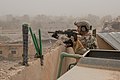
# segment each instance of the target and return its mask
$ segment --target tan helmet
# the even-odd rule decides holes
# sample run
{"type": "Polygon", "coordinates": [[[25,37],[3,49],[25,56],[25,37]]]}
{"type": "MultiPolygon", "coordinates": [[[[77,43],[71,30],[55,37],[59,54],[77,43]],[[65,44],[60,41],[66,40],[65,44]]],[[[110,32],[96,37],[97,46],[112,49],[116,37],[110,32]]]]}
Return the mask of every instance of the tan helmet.
{"type": "Polygon", "coordinates": [[[92,27],[88,21],[81,21],[79,22],[75,22],[74,25],[77,25],[75,26],[82,28],[80,27],[84,26],[89,30],[91,30],[91,26],[92,27]]]}

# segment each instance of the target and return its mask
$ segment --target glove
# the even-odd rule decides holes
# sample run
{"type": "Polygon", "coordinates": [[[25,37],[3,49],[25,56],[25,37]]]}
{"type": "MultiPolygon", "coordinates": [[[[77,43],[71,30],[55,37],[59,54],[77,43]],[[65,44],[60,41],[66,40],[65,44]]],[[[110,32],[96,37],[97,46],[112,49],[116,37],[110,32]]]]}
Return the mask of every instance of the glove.
{"type": "Polygon", "coordinates": [[[66,44],[67,47],[73,47],[73,43],[71,39],[68,40],[63,42],[65,44],[66,44]]]}
{"type": "Polygon", "coordinates": [[[52,36],[53,37],[57,39],[59,38],[59,37],[57,33],[58,32],[54,32],[52,36]]]}

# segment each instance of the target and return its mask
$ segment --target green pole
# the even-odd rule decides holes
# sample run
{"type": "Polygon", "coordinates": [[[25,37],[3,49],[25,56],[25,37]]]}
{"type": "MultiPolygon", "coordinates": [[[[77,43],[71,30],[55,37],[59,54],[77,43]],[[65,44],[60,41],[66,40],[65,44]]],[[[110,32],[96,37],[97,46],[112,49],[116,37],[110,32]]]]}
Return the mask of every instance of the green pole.
{"type": "Polygon", "coordinates": [[[76,58],[77,59],[81,58],[83,56],[81,56],[77,54],[71,54],[64,52],[62,52],[60,56],[60,62],[59,67],[58,74],[57,78],[59,78],[61,74],[62,66],[62,64],[64,57],[76,58]]]}
{"type": "Polygon", "coordinates": [[[41,30],[39,28],[39,39],[40,51],[40,56],[42,56],[42,43],[41,34],[41,30]]]}
{"type": "Polygon", "coordinates": [[[59,67],[58,74],[57,78],[59,78],[61,74],[62,66],[63,61],[64,57],[62,55],[61,57],[62,53],[60,56],[60,62],[59,67]]]}
{"type": "Polygon", "coordinates": [[[35,34],[33,34],[35,41],[37,48],[39,56],[40,54],[40,52],[38,43],[37,38],[35,34]]]}
{"type": "Polygon", "coordinates": [[[38,49],[36,41],[31,28],[30,26],[29,28],[32,38],[34,45],[35,49],[37,53],[38,56],[39,54],[39,49],[38,49]]]}

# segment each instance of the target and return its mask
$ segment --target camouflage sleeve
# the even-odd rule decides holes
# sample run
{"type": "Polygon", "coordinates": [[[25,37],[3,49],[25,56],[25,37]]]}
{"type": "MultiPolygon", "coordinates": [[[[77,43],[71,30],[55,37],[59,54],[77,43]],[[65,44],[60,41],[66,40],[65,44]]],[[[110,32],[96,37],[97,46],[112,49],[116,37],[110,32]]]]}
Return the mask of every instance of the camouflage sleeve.
{"type": "Polygon", "coordinates": [[[73,51],[74,49],[75,54],[80,54],[81,55],[85,53],[86,51],[86,50],[82,44],[81,41],[77,40],[78,41],[74,42],[73,51]]]}
{"type": "Polygon", "coordinates": [[[98,45],[97,40],[94,36],[93,38],[94,40],[93,41],[93,45],[92,43],[93,49],[98,49],[98,45]]]}

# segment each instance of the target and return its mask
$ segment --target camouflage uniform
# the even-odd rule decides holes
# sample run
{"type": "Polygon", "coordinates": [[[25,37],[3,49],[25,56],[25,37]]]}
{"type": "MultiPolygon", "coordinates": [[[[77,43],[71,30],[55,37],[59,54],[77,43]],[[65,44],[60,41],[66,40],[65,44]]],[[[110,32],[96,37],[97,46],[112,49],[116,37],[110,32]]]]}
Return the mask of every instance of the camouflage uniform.
{"type": "Polygon", "coordinates": [[[77,54],[81,54],[81,55],[86,52],[86,50],[79,39],[78,40],[73,42],[74,44],[73,45],[73,49],[76,55],[77,54]]]}
{"type": "MultiPolygon", "coordinates": [[[[74,48],[75,53],[80,54],[84,54],[87,50],[92,49],[94,49],[98,48],[97,41],[95,37],[93,36],[92,35],[89,31],[90,30],[90,26],[88,22],[83,22],[85,21],[76,23],[75,24],[78,28],[79,29],[78,31],[80,34],[80,36],[79,36],[77,41],[75,42],[74,43],[73,50],[74,48]],[[79,30],[81,29],[81,27],[85,27],[85,29],[89,29],[84,31],[79,30]],[[82,44],[82,46],[80,45],[78,44],[82,44]]],[[[83,30],[84,30],[84,29],[83,28],[83,30]]]]}
{"type": "Polygon", "coordinates": [[[78,29],[78,34],[79,34],[81,35],[77,35],[75,39],[75,36],[71,36],[70,39],[68,36],[64,35],[60,36],[56,35],[55,36],[59,41],[60,39],[60,43],[58,44],[63,44],[64,46],[64,43],[66,47],[73,47],[74,52],[77,54],[81,54],[81,55],[85,53],[87,50],[92,49],[96,49],[98,47],[97,44],[96,38],[88,31],[91,29],[89,24],[90,23],[86,22],[82,21],[84,22],[79,22],[74,24],[78,27],[77,31],[78,29]],[[67,44],[66,42],[67,40],[67,44]]]}
{"type": "Polygon", "coordinates": [[[83,45],[85,49],[86,47],[87,51],[89,49],[96,49],[97,47],[97,42],[95,37],[90,34],[86,36],[81,36],[79,39],[83,45]]]}

